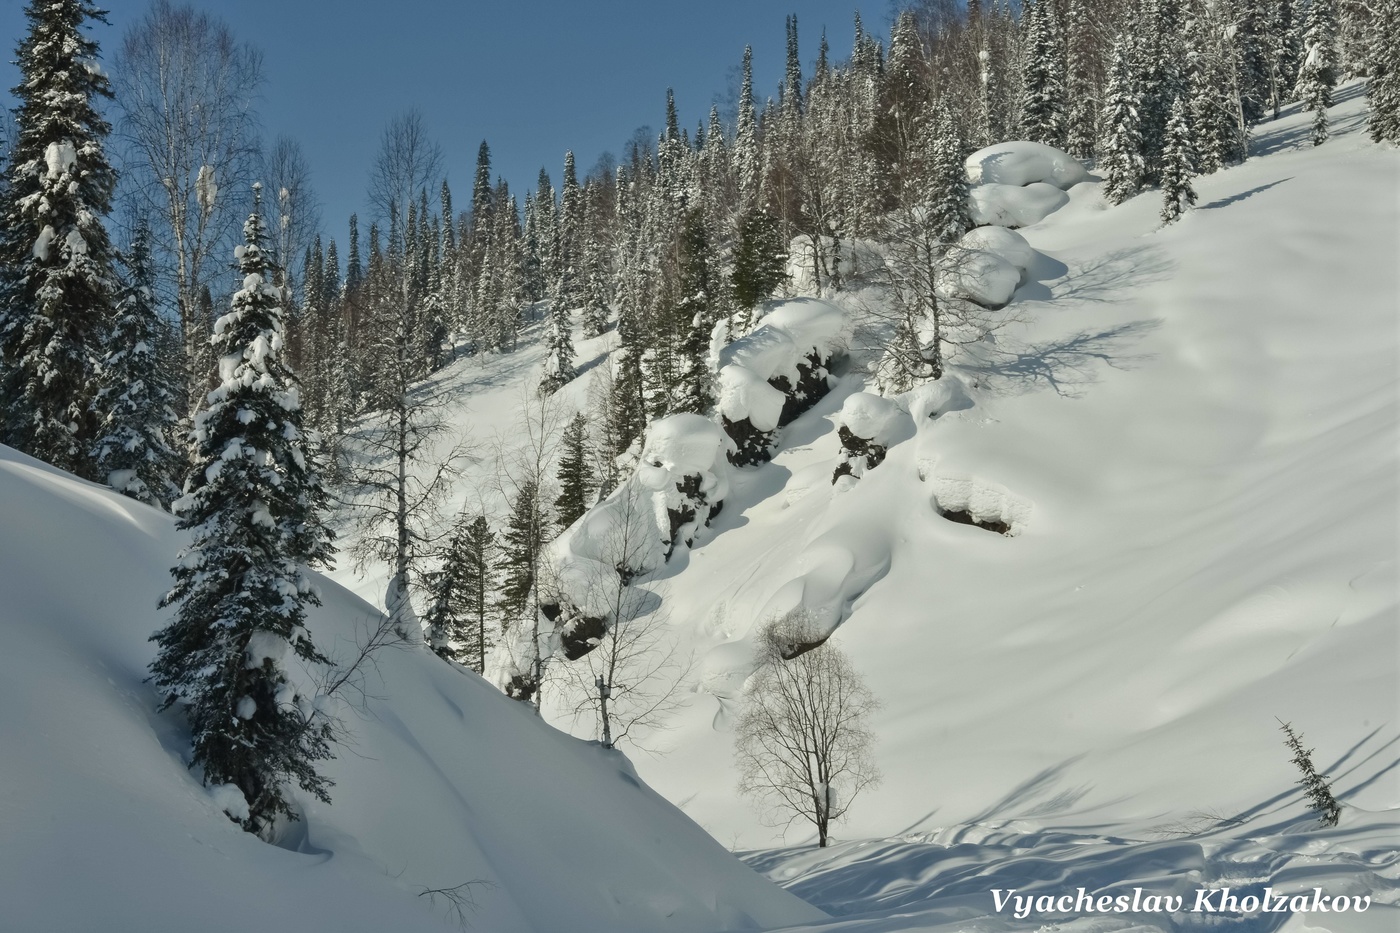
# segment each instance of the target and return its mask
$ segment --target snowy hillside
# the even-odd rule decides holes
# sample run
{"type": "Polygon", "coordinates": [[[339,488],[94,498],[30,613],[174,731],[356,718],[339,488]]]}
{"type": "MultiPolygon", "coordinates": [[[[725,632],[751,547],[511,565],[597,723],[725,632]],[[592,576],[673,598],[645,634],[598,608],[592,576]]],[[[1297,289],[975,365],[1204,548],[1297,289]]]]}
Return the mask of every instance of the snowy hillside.
{"type": "MultiPolygon", "coordinates": [[[[352,740],[325,770],[334,783],[332,806],[311,803],[280,848],[264,844],[229,821],[183,763],[190,739],[176,715],[155,713],[156,695],[144,679],[161,613],[156,611],[180,537],[166,515],[0,447],[0,710],[0,929],[22,933],[48,931],[450,930],[461,920],[449,896],[429,890],[457,888],[476,904],[464,910],[470,928],[497,931],[616,931],[752,929],[817,919],[822,915],[759,877],[638,780],[625,758],[560,734],[472,674],[453,668],[422,647],[383,650],[364,686],[370,697],[362,709],[342,708],[352,740]]],[[[324,607],[311,619],[316,639],[334,658],[345,658],[376,615],[372,607],[327,581],[324,607]]]]}

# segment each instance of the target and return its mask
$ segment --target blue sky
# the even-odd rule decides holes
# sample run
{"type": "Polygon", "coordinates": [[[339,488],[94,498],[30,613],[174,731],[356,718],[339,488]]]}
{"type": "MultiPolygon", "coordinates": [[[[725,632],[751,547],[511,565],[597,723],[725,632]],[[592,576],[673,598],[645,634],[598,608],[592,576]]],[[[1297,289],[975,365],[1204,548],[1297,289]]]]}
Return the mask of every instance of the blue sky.
{"type": "MultiPolygon", "coordinates": [[[[478,145],[484,137],[491,146],[494,167],[522,197],[543,165],[558,184],[565,150],[573,148],[581,174],[607,149],[618,153],[637,127],[663,125],[666,87],[674,87],[683,126],[692,127],[736,91],[743,46],[753,45],[757,97],[775,94],[783,71],[785,15],[796,12],[805,74],[809,75],[824,25],[836,59],[850,55],[853,12],[859,8],[867,29],[886,37],[890,20],[890,0],[546,0],[337,0],[195,0],[194,6],[220,15],[239,37],[264,51],[267,80],[258,106],[267,140],[285,133],[299,140],[311,164],[315,188],[323,204],[326,232],[342,241],[349,212],[365,214],[364,189],[382,127],[395,114],[416,105],[445,151],[455,201],[467,204],[478,145]]],[[[18,82],[18,71],[9,61],[25,27],[21,0],[0,1],[0,40],[6,52],[0,83],[6,90],[18,82]]],[[[106,0],[111,25],[95,32],[108,62],[126,28],[144,14],[148,0],[106,0]]]]}

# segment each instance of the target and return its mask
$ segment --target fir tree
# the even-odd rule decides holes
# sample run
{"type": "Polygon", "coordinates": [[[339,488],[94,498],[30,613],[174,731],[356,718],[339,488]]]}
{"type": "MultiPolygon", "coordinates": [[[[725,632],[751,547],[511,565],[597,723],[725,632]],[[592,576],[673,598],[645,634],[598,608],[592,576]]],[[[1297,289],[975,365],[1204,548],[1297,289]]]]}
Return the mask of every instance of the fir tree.
{"type": "Polygon", "coordinates": [[[587,446],[587,421],[581,413],[576,415],[565,429],[562,438],[562,449],[557,475],[561,495],[555,500],[556,521],[562,531],[572,525],[588,510],[590,495],[595,487],[594,476],[588,463],[587,446]]]}
{"type": "Polygon", "coordinates": [[[1196,172],[1191,130],[1186,117],[1186,108],[1179,97],[1173,105],[1167,127],[1162,172],[1162,185],[1164,204],[1161,215],[1164,224],[1172,223],[1198,199],[1190,181],[1196,172]]]}
{"type": "Polygon", "coordinates": [[[496,545],[495,537],[484,514],[468,520],[464,518],[452,535],[442,553],[440,569],[429,577],[430,606],[424,620],[429,645],[441,656],[483,674],[486,655],[493,641],[488,631],[491,614],[491,598],[495,587],[493,566],[496,545]]]}
{"type": "Polygon", "coordinates": [[[1312,750],[1303,748],[1301,737],[1292,729],[1291,724],[1281,722],[1280,725],[1286,736],[1285,745],[1293,754],[1292,761],[1303,775],[1298,783],[1302,785],[1311,809],[1319,814],[1319,821],[1323,826],[1334,827],[1338,824],[1342,810],[1326,780],[1326,775],[1318,773],[1311,759],[1312,750]]]}
{"type": "Polygon", "coordinates": [[[1103,112],[1103,129],[1100,146],[1101,156],[1099,167],[1105,175],[1104,194],[1111,203],[1119,204],[1137,194],[1144,184],[1145,162],[1143,158],[1140,114],[1141,98],[1135,83],[1122,41],[1114,44],[1103,112]]]}
{"type": "Polygon", "coordinates": [[[176,477],[184,470],[181,458],[169,444],[179,419],[176,410],[178,405],[173,376],[159,350],[170,343],[163,333],[167,328],[156,309],[148,227],[139,225],[126,259],[127,274],[119,296],[115,316],[97,372],[98,394],[94,404],[100,416],[99,438],[91,454],[97,473],[119,492],[158,508],[166,508],[180,492],[176,477]]]}
{"type": "Polygon", "coordinates": [[[186,711],[193,736],[192,767],[200,768],[205,785],[235,785],[248,803],[246,814],[229,814],[247,830],[269,838],[278,817],[298,818],[285,792],[288,780],[325,802],[330,782],[316,771],[315,762],[330,758],[331,725],[313,710],[313,698],[299,695],[282,664],[288,647],[304,663],[325,662],[304,626],[306,607],[320,602],[306,565],[327,562],[332,555],[331,534],[319,518],[327,500],[303,442],[302,417],[293,376],[281,359],[284,334],[279,290],[273,286],[256,185],[255,208],[245,227],[245,243],[236,251],[244,285],[233,297],[230,310],[215,323],[213,341],[221,379],[194,423],[197,460],[178,508],[179,528],[193,535],[171,572],[176,582],[161,604],[177,606],[174,621],[152,637],[161,648],[150,669],[166,708],[178,702],[186,711]]]}
{"type": "Polygon", "coordinates": [[[1337,43],[1338,31],[1336,13],[1332,0],[1312,0],[1307,11],[1306,27],[1303,38],[1304,58],[1298,77],[1295,92],[1303,107],[1314,114],[1312,141],[1314,145],[1321,145],[1329,136],[1327,109],[1332,105],[1332,89],[1337,83],[1339,62],[1337,43]]]}
{"type": "Polygon", "coordinates": [[[703,212],[697,208],[687,213],[682,231],[678,290],[679,296],[675,312],[679,326],[683,334],[678,350],[679,357],[677,379],[671,411],[688,412],[700,414],[707,412],[714,402],[709,352],[713,332],[717,323],[715,292],[712,276],[713,261],[703,212]]]}
{"type": "Polygon", "coordinates": [[[115,254],[101,220],[110,210],[116,177],[103,148],[110,128],[98,111],[99,99],[112,97],[107,78],[97,65],[98,47],[83,31],[89,20],[106,23],[105,15],[89,0],[32,0],[25,12],[30,31],[17,50],[22,80],[13,92],[18,100],[15,143],[9,159],[5,201],[0,206],[0,441],[89,479],[101,478],[91,456],[100,429],[94,403],[98,390],[93,360],[110,328],[117,285],[115,254]]]}
{"type": "Polygon", "coordinates": [[[575,352],[572,339],[572,324],[569,312],[557,297],[552,303],[549,312],[545,370],[538,390],[543,394],[551,394],[576,377],[575,352]]]}

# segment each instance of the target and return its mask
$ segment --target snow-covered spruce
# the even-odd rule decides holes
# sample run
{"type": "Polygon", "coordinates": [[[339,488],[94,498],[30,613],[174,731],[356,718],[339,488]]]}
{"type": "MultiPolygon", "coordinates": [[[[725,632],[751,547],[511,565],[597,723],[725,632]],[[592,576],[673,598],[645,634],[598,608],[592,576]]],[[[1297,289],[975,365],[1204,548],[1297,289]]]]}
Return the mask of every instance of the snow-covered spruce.
{"type": "Polygon", "coordinates": [[[8,157],[8,173],[0,206],[0,441],[88,479],[103,479],[91,456],[101,420],[93,407],[98,391],[93,362],[109,328],[116,289],[115,254],[101,220],[110,211],[116,177],[103,149],[109,126],[98,111],[98,98],[111,97],[108,79],[95,64],[99,48],[82,30],[89,20],[105,21],[104,14],[89,0],[32,0],[26,12],[30,31],[18,49],[22,80],[17,87],[16,142],[8,157]]]}
{"type": "Polygon", "coordinates": [[[305,663],[325,662],[303,625],[307,605],[320,605],[306,565],[330,561],[332,535],[320,520],[326,497],[313,464],[308,462],[298,393],[293,376],[282,360],[283,326],[280,292],[270,281],[270,266],[255,185],[255,209],[244,228],[245,242],[236,252],[244,286],[233,296],[230,311],[215,321],[213,340],[220,382],[195,420],[196,464],[175,510],[192,539],[171,570],[176,582],[161,604],[177,606],[174,621],[151,637],[161,648],[150,669],[165,708],[179,703],[188,716],[194,746],[190,766],[201,770],[205,785],[235,784],[247,802],[248,813],[231,816],[247,830],[269,838],[279,817],[298,818],[285,787],[290,780],[324,802],[330,782],[316,771],[315,762],[331,757],[329,723],[314,712],[314,699],[298,689],[285,663],[289,651],[305,663]]]}
{"type": "Polygon", "coordinates": [[[91,453],[98,473],[117,491],[159,508],[165,508],[181,493],[176,479],[183,468],[182,459],[170,445],[178,421],[174,377],[158,353],[166,335],[154,298],[154,270],[150,253],[148,227],[139,225],[126,258],[127,275],[121,289],[104,354],[97,367],[98,394],[94,404],[100,418],[99,437],[91,453]]]}
{"type": "Polygon", "coordinates": [[[735,443],[729,461],[740,466],[764,463],[770,458],[776,430],[807,410],[828,391],[829,366],[845,344],[849,323],[844,313],[832,304],[812,299],[799,299],[782,304],[768,314],[756,330],[726,347],[720,357],[719,388],[719,412],[724,430],[735,443]]]}

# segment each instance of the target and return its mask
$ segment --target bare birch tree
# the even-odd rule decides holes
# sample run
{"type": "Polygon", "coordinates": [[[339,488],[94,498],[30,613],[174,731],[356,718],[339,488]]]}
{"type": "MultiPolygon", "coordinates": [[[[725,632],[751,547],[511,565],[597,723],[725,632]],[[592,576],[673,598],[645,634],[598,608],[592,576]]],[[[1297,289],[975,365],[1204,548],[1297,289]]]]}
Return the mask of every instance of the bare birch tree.
{"type": "Polygon", "coordinates": [[[828,846],[830,824],[842,818],[860,791],[879,782],[881,776],[872,759],[873,738],[867,720],[880,705],[846,657],[817,630],[808,614],[800,609],[767,623],[760,633],[758,668],[749,683],[746,708],[737,723],[735,752],[741,791],[769,804],[776,823],[786,826],[797,820],[807,820],[817,829],[819,847],[828,846]]]}

